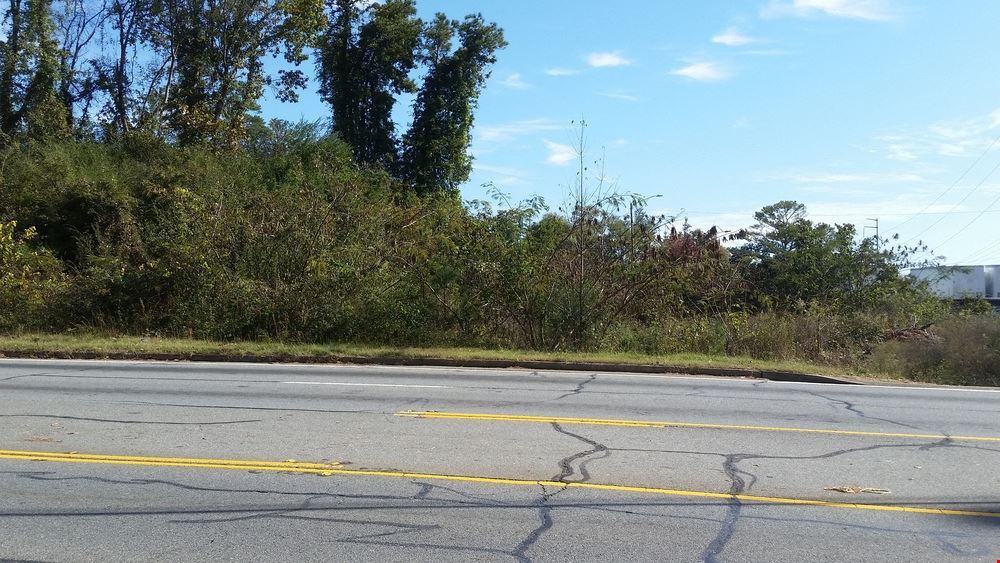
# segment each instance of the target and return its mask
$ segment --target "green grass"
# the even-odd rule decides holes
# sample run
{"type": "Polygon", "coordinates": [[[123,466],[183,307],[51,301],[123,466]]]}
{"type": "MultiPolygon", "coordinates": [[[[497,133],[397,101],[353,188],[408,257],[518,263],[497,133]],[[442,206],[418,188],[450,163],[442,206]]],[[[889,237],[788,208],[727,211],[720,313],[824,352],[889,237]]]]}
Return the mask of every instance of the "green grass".
{"type": "Polygon", "coordinates": [[[9,355],[29,355],[94,353],[99,354],[130,354],[141,358],[143,354],[222,355],[245,359],[268,356],[290,361],[335,361],[346,356],[357,356],[374,359],[385,358],[474,360],[545,361],[657,365],[691,368],[707,367],[718,368],[742,368],[807,373],[825,375],[868,375],[846,369],[797,361],[766,361],[752,358],[695,354],[652,355],[620,352],[551,352],[450,347],[402,347],[347,344],[300,344],[280,342],[217,342],[201,340],[154,337],[50,334],[19,334],[0,337],[0,351],[9,355]]]}

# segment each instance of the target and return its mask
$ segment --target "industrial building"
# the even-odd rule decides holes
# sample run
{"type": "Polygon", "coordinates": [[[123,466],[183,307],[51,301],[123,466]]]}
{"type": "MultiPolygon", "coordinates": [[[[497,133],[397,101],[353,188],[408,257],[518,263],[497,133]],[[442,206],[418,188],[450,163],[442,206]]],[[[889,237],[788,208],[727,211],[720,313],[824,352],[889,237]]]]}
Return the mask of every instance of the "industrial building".
{"type": "Polygon", "coordinates": [[[1000,265],[971,265],[955,267],[933,267],[917,268],[910,270],[909,275],[917,279],[927,281],[931,290],[943,298],[959,299],[979,297],[987,299],[996,307],[1000,307],[1000,265]]]}

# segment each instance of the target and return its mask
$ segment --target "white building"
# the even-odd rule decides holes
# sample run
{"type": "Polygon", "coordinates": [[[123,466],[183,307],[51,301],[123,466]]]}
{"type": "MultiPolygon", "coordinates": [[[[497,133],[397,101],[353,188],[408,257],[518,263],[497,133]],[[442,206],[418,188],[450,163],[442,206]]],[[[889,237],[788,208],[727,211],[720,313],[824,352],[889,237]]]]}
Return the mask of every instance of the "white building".
{"type": "Polygon", "coordinates": [[[910,270],[909,275],[919,280],[926,280],[933,292],[943,298],[958,299],[976,297],[983,298],[993,301],[1000,300],[1000,265],[976,265],[958,267],[957,271],[952,272],[947,268],[934,267],[918,268],[910,270]]]}

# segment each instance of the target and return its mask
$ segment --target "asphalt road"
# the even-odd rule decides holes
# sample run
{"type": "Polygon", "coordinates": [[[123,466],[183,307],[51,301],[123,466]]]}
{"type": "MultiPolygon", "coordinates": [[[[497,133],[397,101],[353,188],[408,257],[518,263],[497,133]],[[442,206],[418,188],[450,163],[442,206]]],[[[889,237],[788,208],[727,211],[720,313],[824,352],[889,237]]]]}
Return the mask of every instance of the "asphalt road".
{"type": "Polygon", "coordinates": [[[424,368],[0,360],[0,559],[57,561],[178,560],[378,560],[889,561],[1000,560],[1000,390],[943,389],[805,384],[682,376],[424,368]]]}

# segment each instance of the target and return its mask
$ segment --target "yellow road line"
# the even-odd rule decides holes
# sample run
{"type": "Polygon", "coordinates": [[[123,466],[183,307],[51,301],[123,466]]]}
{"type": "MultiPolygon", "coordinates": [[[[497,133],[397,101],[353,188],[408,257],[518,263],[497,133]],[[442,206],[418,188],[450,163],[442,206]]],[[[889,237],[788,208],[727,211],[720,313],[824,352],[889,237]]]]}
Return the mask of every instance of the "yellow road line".
{"type": "Polygon", "coordinates": [[[292,461],[279,462],[185,458],[146,457],[0,450],[0,459],[121,465],[160,466],[240,470],[279,471],[322,475],[367,476],[391,478],[434,480],[515,486],[525,486],[595,490],[723,500],[736,500],[747,503],[790,505],[949,516],[1000,518],[1000,512],[990,512],[906,506],[840,502],[810,499],[775,497],[692,490],[605,484],[472,476],[396,471],[365,470],[345,469],[337,463],[304,463],[292,461]]]}
{"type": "Polygon", "coordinates": [[[494,421],[540,423],[557,423],[567,425],[594,425],[647,428],[690,428],[805,433],[853,436],[886,437],[931,440],[950,439],[956,441],[971,441],[1000,442],[1000,437],[958,436],[950,436],[934,434],[900,433],[785,427],[698,423],[665,421],[651,421],[539,416],[493,414],[485,413],[464,413],[429,411],[400,411],[395,416],[434,419],[494,421]]]}
{"type": "Polygon", "coordinates": [[[327,474],[332,470],[343,466],[338,463],[316,463],[298,462],[293,460],[281,461],[226,460],[195,458],[126,456],[82,454],[74,452],[61,453],[0,450],[0,459],[9,459],[29,461],[50,461],[123,465],[156,466],[246,470],[327,474]]]}

